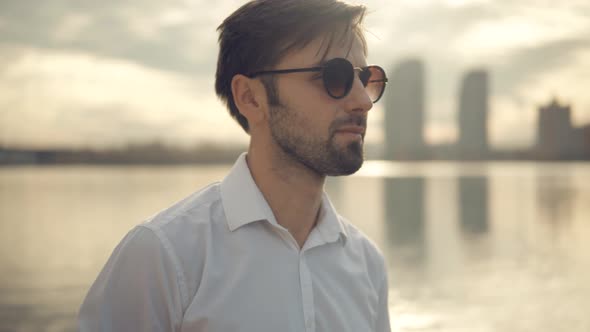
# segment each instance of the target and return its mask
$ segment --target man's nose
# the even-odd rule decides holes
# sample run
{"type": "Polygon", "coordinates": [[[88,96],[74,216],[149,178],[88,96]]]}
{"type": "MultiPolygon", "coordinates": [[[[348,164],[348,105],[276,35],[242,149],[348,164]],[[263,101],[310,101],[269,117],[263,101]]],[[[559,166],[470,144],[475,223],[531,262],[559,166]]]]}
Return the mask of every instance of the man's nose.
{"type": "Polygon", "coordinates": [[[356,74],[352,86],[347,98],[350,104],[347,108],[351,111],[358,112],[367,112],[373,107],[373,103],[359,77],[356,74]]]}

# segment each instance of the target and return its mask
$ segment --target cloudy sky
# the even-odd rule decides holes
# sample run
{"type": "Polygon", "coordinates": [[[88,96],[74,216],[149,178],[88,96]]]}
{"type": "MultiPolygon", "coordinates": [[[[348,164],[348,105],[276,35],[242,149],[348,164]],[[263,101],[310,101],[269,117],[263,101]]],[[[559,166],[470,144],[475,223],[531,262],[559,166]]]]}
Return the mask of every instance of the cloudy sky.
{"type": "MultiPolygon", "coordinates": [[[[213,86],[217,49],[215,29],[223,19],[244,2],[236,0],[172,0],[64,1],[5,0],[0,2],[0,145],[46,147],[101,147],[157,140],[173,144],[190,145],[207,142],[230,143],[247,141],[247,137],[231,119],[215,96],[213,86]]],[[[469,70],[482,68],[489,71],[491,82],[491,141],[497,147],[527,146],[535,139],[536,108],[555,96],[572,106],[574,125],[590,124],[590,2],[586,0],[568,0],[560,2],[535,0],[364,0],[370,11],[366,19],[370,52],[369,62],[380,64],[391,72],[397,62],[410,58],[418,58],[424,62],[427,78],[427,125],[425,136],[431,142],[452,141],[456,134],[455,119],[458,90],[462,76],[469,70]]],[[[381,121],[384,110],[377,106],[371,114],[368,142],[379,143],[383,136],[381,121]]]]}

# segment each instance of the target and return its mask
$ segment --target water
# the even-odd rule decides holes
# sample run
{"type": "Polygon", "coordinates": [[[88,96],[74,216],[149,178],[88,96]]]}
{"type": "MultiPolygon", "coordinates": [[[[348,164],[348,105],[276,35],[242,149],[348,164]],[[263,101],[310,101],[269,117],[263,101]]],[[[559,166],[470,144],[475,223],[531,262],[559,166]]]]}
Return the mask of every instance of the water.
{"type": "MultiPolygon", "coordinates": [[[[326,188],[339,211],[372,238],[384,252],[389,266],[392,330],[396,332],[437,331],[590,332],[590,181],[590,164],[482,163],[392,163],[368,162],[356,176],[328,180],[326,188]]],[[[74,331],[76,312],[87,290],[115,246],[129,229],[147,217],[212,181],[222,179],[231,165],[218,166],[148,167],[105,167],[83,166],[0,168],[0,331],[74,331]]]]}

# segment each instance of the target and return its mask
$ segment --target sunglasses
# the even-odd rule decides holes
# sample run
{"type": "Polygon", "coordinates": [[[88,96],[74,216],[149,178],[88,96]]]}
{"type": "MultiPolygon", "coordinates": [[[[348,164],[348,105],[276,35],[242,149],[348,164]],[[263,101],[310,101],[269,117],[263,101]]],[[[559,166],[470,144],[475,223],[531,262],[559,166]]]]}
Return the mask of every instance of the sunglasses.
{"type": "Polygon", "coordinates": [[[333,58],[321,66],[315,67],[277,70],[259,71],[245,76],[252,78],[260,75],[275,74],[282,74],[304,72],[320,72],[322,76],[324,87],[327,93],[334,99],[340,99],[346,97],[352,89],[355,76],[355,72],[358,72],[358,76],[372,102],[375,103],[380,99],[383,94],[387,80],[385,72],[381,67],[374,65],[363,67],[355,67],[347,60],[343,58],[333,58]]]}

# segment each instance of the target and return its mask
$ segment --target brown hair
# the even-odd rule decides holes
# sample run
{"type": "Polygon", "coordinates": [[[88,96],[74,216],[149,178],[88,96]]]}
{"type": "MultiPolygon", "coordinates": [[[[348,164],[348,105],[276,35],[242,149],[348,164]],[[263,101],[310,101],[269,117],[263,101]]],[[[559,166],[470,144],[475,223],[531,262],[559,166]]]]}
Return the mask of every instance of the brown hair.
{"type": "MultiPolygon", "coordinates": [[[[316,38],[323,35],[327,37],[321,42],[326,53],[337,38],[343,41],[353,32],[361,41],[365,53],[367,53],[367,48],[361,25],[366,9],[363,5],[351,5],[338,0],[253,0],[242,6],[231,15],[218,27],[220,48],[217,65],[215,88],[218,96],[227,106],[231,116],[235,118],[245,131],[249,131],[247,119],[240,114],[234,102],[231,87],[232,78],[237,74],[247,74],[270,68],[275,65],[290,51],[303,48],[316,38]]],[[[270,101],[277,100],[273,80],[262,79],[270,101]]]]}

